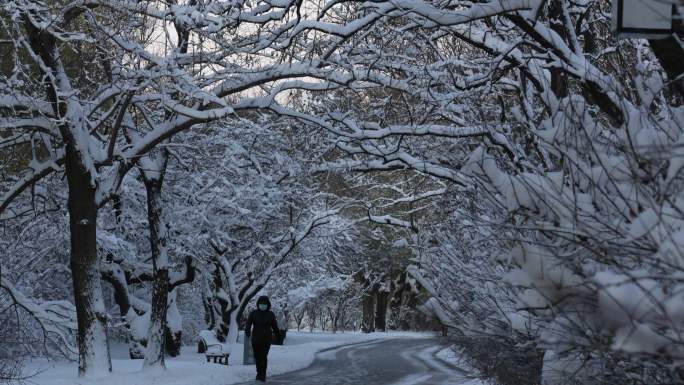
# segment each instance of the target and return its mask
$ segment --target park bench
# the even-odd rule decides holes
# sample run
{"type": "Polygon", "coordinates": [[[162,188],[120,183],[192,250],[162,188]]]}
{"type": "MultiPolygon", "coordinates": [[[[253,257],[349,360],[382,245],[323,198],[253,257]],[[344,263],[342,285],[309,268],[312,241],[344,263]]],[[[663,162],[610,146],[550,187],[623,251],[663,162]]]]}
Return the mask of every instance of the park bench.
{"type": "Polygon", "coordinates": [[[199,333],[200,339],[198,346],[198,353],[204,353],[206,358],[207,362],[220,363],[218,364],[228,365],[228,361],[230,353],[227,345],[219,341],[211,331],[207,330],[204,330],[199,333]]]}
{"type": "Polygon", "coordinates": [[[214,344],[212,345],[208,345],[207,351],[205,353],[206,358],[207,362],[211,362],[212,358],[214,363],[220,363],[218,364],[228,365],[229,352],[223,352],[224,344],[214,344]]]}

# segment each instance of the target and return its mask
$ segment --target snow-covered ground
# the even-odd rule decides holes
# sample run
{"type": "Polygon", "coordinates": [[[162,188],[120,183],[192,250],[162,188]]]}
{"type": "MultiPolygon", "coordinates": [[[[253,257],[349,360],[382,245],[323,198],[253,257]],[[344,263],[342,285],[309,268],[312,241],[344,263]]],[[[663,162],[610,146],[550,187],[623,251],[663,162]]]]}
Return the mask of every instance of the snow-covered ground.
{"type": "MultiPolygon", "coordinates": [[[[165,385],[227,385],[254,379],[255,374],[255,365],[242,365],[243,355],[242,344],[237,345],[235,351],[231,354],[229,366],[206,362],[204,354],[198,354],[196,346],[184,346],[181,355],[175,358],[166,358],[167,370],[142,371],[142,360],[128,360],[126,346],[114,344],[112,348],[112,356],[113,372],[107,377],[95,379],[81,379],[77,377],[77,362],[58,362],[42,360],[33,360],[26,365],[24,374],[37,373],[29,381],[38,385],[150,385],[154,384],[165,385]]],[[[423,338],[427,334],[404,332],[374,333],[369,334],[345,332],[336,334],[315,332],[289,332],[284,346],[272,345],[269,357],[269,375],[279,374],[304,368],[310,365],[316,353],[322,350],[342,345],[384,338],[409,337],[423,338]]]]}

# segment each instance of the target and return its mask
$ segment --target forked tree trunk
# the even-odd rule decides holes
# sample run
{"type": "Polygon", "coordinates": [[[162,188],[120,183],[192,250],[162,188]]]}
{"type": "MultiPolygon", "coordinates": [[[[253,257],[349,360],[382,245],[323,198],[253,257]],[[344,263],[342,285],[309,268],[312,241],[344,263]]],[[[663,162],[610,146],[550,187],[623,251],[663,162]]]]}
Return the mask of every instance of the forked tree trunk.
{"type": "Polygon", "coordinates": [[[301,330],[301,325],[303,321],[305,314],[305,310],[300,310],[302,311],[294,314],[296,315],[294,315],[297,328],[297,332],[301,330]]]}
{"type": "MultiPolygon", "coordinates": [[[[128,332],[129,355],[131,359],[142,359],[144,358],[147,341],[147,330],[144,330],[144,335],[134,335],[131,324],[136,323],[140,317],[146,317],[145,313],[149,308],[141,309],[142,301],[138,299],[132,301],[126,278],[127,273],[118,265],[111,263],[113,266],[101,272],[101,278],[111,284],[114,291],[114,299],[119,307],[119,313],[125,320],[125,325],[128,332]],[[136,302],[136,307],[131,306],[133,302],[136,302]]],[[[165,341],[166,354],[172,357],[176,357],[180,354],[182,333],[182,326],[180,313],[177,306],[177,292],[174,288],[170,288],[168,299],[167,314],[167,328],[165,331],[165,341]]],[[[186,275],[183,280],[188,282],[194,279],[194,272],[186,270],[186,275]]],[[[146,276],[144,277],[139,276],[134,279],[144,283],[148,280],[146,276]]],[[[191,265],[185,269],[195,269],[191,265]]],[[[152,275],[150,279],[155,279],[152,275]]]]}
{"type": "Polygon", "coordinates": [[[109,346],[107,338],[107,315],[103,300],[97,249],[97,217],[96,190],[91,179],[91,175],[82,164],[72,143],[68,143],[65,166],[69,189],[68,205],[70,224],[70,233],[71,251],[70,260],[78,327],[77,342],[79,350],[79,376],[89,377],[102,375],[111,371],[111,362],[109,346]]]}

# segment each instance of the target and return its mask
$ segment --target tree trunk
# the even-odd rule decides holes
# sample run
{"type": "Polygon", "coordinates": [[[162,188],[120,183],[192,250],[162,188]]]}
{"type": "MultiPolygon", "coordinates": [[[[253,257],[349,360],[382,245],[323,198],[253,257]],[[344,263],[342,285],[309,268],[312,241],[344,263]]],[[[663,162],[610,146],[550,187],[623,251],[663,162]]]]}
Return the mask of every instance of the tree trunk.
{"type": "Polygon", "coordinates": [[[297,328],[297,332],[301,330],[301,325],[303,321],[305,314],[305,310],[302,309],[301,312],[297,313],[295,313],[295,319],[297,328]]]}
{"type": "Polygon", "coordinates": [[[125,322],[125,326],[127,330],[127,342],[129,345],[129,357],[132,359],[138,359],[143,358],[144,354],[142,347],[144,347],[143,340],[135,337],[132,332],[131,325],[139,316],[131,305],[130,295],[125,273],[117,263],[110,262],[111,265],[105,271],[101,271],[101,279],[110,283],[114,293],[114,300],[119,307],[119,311],[120,315],[125,322]]]}
{"type": "Polygon", "coordinates": [[[311,308],[309,310],[308,308],[307,314],[309,321],[310,332],[313,332],[315,327],[316,320],[316,316],[311,308]]]}
{"type": "Polygon", "coordinates": [[[45,78],[58,76],[58,82],[45,81],[46,92],[56,116],[63,120],[59,130],[66,146],[64,166],[68,184],[68,202],[70,233],[70,262],[78,327],[77,342],[79,353],[79,376],[84,377],[98,376],[111,372],[111,359],[107,336],[107,316],[104,304],[97,252],[97,214],[96,189],[94,176],[83,160],[91,155],[80,153],[88,150],[77,145],[81,134],[87,135],[82,108],[78,102],[69,99],[69,95],[73,90],[62,65],[56,38],[46,30],[39,29],[29,20],[27,15],[23,15],[30,46],[41,58],[46,66],[41,69],[45,78]]]}
{"type": "Polygon", "coordinates": [[[229,332],[230,320],[229,313],[230,305],[226,299],[216,294],[225,288],[220,272],[221,270],[219,262],[215,261],[211,275],[211,281],[207,283],[207,293],[203,301],[205,310],[205,319],[208,329],[213,331],[215,335],[220,342],[225,342],[229,332]]]}
{"type": "Polygon", "coordinates": [[[409,284],[405,285],[404,294],[405,297],[404,302],[404,309],[410,309],[402,315],[399,325],[401,330],[410,330],[418,328],[417,317],[420,313],[415,310],[419,302],[417,294],[417,288],[413,285],[409,284]]]}
{"type": "Polygon", "coordinates": [[[338,317],[337,324],[338,329],[340,329],[343,334],[346,327],[347,322],[346,317],[346,305],[345,303],[345,307],[341,309],[339,314],[338,317]]]}
{"type": "Polygon", "coordinates": [[[214,299],[213,294],[210,293],[210,289],[206,287],[206,284],[205,284],[203,297],[202,300],[204,311],[204,316],[205,324],[207,325],[207,329],[211,330],[215,329],[215,326],[217,322],[215,313],[214,308],[214,299]]]}
{"type": "Polygon", "coordinates": [[[166,224],[163,215],[161,197],[162,178],[148,178],[144,177],[147,194],[148,216],[154,280],[153,285],[150,320],[147,339],[147,344],[143,368],[156,367],[156,366],[165,367],[164,357],[165,353],[165,334],[167,327],[167,315],[169,280],[167,245],[168,238],[166,224]]]}
{"type": "Polygon", "coordinates": [[[362,304],[362,323],[361,328],[364,333],[369,333],[374,331],[375,304],[375,290],[371,290],[363,295],[362,304]]]}
{"type": "Polygon", "coordinates": [[[264,285],[263,283],[258,284],[254,287],[255,283],[251,281],[247,284],[241,289],[238,295],[239,301],[240,299],[240,304],[237,310],[237,319],[242,320],[244,316],[245,312],[247,306],[254,297],[263,289],[264,285]]]}
{"type": "Polygon", "coordinates": [[[71,252],[70,259],[78,327],[77,343],[79,350],[79,376],[98,376],[111,371],[111,360],[107,334],[107,316],[103,300],[96,240],[97,218],[96,189],[93,185],[90,172],[83,166],[72,143],[68,143],[65,165],[69,189],[68,206],[70,221],[70,230],[71,252]]]}
{"type": "Polygon", "coordinates": [[[382,332],[386,331],[387,307],[388,307],[389,291],[382,290],[377,292],[376,298],[377,298],[376,306],[375,323],[375,329],[382,332]]]}
{"type": "Polygon", "coordinates": [[[327,324],[327,317],[323,311],[319,311],[321,312],[318,312],[319,321],[319,325],[322,332],[325,332],[327,324]]]}
{"type": "Polygon", "coordinates": [[[402,271],[395,274],[396,278],[392,280],[391,289],[391,293],[389,303],[390,312],[389,323],[389,328],[393,330],[399,329],[402,317],[402,306],[405,288],[405,281],[406,273],[402,271]]]}
{"type": "Polygon", "coordinates": [[[165,351],[169,356],[174,357],[179,356],[182,344],[182,322],[180,313],[177,304],[177,291],[173,288],[168,296],[167,317],[167,327],[165,330],[165,351]]]}
{"type": "Polygon", "coordinates": [[[235,344],[238,340],[239,328],[237,317],[238,312],[235,310],[231,311],[229,317],[229,329],[228,333],[227,340],[231,345],[235,344]]]}
{"type": "Polygon", "coordinates": [[[214,332],[217,338],[221,342],[226,342],[228,335],[230,332],[230,320],[231,316],[230,305],[227,301],[219,300],[220,313],[219,315],[217,324],[215,325],[214,332]]]}
{"type": "Polygon", "coordinates": [[[239,333],[240,324],[239,326],[237,315],[238,315],[237,306],[233,306],[228,315],[229,320],[228,331],[224,342],[227,342],[229,345],[229,352],[231,356],[237,351],[237,347],[236,349],[239,333]]]}

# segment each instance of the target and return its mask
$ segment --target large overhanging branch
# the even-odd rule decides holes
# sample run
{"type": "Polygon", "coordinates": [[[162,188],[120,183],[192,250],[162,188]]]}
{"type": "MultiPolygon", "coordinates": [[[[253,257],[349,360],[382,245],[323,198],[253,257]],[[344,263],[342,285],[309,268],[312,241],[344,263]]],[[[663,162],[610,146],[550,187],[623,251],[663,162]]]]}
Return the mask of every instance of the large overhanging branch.
{"type": "Polygon", "coordinates": [[[23,309],[38,325],[44,337],[45,341],[51,341],[56,348],[66,357],[71,358],[75,357],[77,353],[77,349],[74,343],[73,333],[77,330],[76,313],[74,306],[70,303],[66,301],[49,301],[38,303],[32,299],[23,295],[7,278],[4,274],[0,276],[0,289],[6,292],[11,300],[10,304],[0,304],[0,311],[3,311],[12,306],[17,306],[23,309]]]}
{"type": "MultiPolygon", "coordinates": [[[[541,0],[512,0],[504,1],[496,0],[484,3],[474,4],[458,9],[448,9],[438,8],[429,3],[418,0],[393,0],[391,1],[369,2],[360,3],[360,7],[369,10],[368,14],[343,25],[317,20],[304,20],[299,22],[292,35],[295,36],[304,31],[314,30],[342,37],[349,36],[368,26],[383,16],[396,17],[410,13],[424,19],[425,27],[448,26],[465,24],[482,19],[517,11],[537,9],[544,2],[541,0]]],[[[333,7],[329,5],[324,5],[324,11],[333,7]]],[[[330,3],[338,4],[343,2],[331,1],[330,3]]]]}

